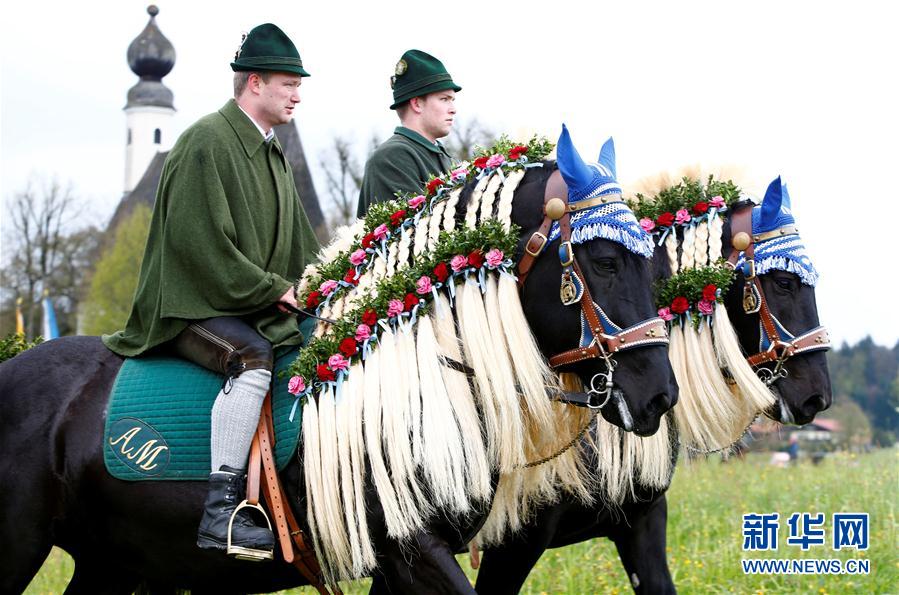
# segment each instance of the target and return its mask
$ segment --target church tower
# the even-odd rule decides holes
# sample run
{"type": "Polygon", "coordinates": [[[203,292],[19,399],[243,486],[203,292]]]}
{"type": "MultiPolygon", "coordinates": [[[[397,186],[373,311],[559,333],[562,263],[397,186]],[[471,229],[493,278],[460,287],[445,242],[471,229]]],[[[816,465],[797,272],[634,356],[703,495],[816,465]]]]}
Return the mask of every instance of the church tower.
{"type": "Polygon", "coordinates": [[[150,19],[143,31],[132,41],[127,51],[127,58],[130,68],[141,80],[128,91],[125,111],[127,128],[124,190],[126,194],[132,191],[157,153],[167,151],[173,143],[172,121],[175,111],[172,91],[162,83],[162,78],[172,70],[175,62],[175,52],[172,44],[158,29],[155,19],[160,10],[154,5],[150,5],[147,9],[150,19]]]}

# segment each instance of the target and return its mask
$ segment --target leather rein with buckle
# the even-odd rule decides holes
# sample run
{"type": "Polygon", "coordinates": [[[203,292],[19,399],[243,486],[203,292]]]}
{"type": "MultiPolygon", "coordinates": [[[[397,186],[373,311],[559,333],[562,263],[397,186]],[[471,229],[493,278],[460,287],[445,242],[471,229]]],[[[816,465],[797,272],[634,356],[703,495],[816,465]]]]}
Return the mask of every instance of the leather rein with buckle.
{"type": "Polygon", "coordinates": [[[758,376],[768,387],[787,374],[784,365],[787,359],[795,355],[831,349],[831,342],[825,326],[818,326],[798,336],[793,335],[772,314],[765,297],[761,283],[755,272],[754,247],[755,243],[778,237],[797,234],[798,230],[794,225],[788,225],[764,234],[752,235],[752,206],[736,209],[731,217],[731,238],[732,250],[727,261],[731,268],[735,268],[741,252],[744,256],[744,262],[741,268],[745,281],[743,293],[743,310],[748,314],[758,313],[760,318],[760,349],[764,346],[765,340],[769,343],[768,347],[747,358],[747,362],[755,369],[758,376]],[[760,368],[764,363],[775,363],[774,369],[760,368]]]}
{"type": "Polygon", "coordinates": [[[589,392],[584,393],[566,392],[556,397],[563,402],[599,410],[607,404],[612,393],[615,364],[614,354],[629,349],[648,346],[665,345],[669,343],[666,323],[659,317],[650,318],[623,329],[613,323],[593,299],[575,255],[571,241],[570,213],[610,202],[620,201],[620,195],[603,196],[568,204],[568,189],[559,170],[555,170],[547,181],[544,196],[543,220],[537,231],[533,233],[525,246],[524,254],[518,264],[518,278],[519,292],[523,289],[532,266],[545,249],[553,222],[558,220],[560,228],[559,256],[563,271],[560,300],[566,305],[580,304],[582,312],[582,325],[581,346],[557,354],[549,358],[550,367],[557,368],[593,358],[604,360],[607,372],[595,374],[591,379],[589,392]]]}

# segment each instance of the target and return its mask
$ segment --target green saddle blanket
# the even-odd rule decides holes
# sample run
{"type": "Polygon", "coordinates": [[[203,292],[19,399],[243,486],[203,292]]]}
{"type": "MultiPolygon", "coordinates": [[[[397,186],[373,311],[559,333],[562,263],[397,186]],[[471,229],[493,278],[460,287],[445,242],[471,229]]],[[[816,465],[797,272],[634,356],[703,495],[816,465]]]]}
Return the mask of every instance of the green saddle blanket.
{"type": "MultiPolygon", "coordinates": [[[[115,381],[109,403],[104,434],[104,459],[107,470],[116,478],[129,481],[150,480],[207,480],[210,472],[211,409],[223,383],[223,377],[188,361],[169,357],[151,356],[126,359],[115,381]]],[[[301,424],[301,409],[298,405],[290,421],[296,397],[287,392],[289,374],[281,374],[297,356],[297,348],[292,348],[283,353],[277,353],[273,375],[272,404],[275,435],[273,448],[278,469],[282,469],[296,452],[301,424]]]]}

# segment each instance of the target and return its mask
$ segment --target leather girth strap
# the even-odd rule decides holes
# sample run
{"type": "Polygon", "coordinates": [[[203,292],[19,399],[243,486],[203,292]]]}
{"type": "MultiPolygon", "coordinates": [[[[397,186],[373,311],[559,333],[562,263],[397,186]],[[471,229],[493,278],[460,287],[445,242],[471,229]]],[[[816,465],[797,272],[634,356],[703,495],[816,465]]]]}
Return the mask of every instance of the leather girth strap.
{"type": "MultiPolygon", "coordinates": [[[[294,565],[308,582],[322,595],[330,595],[318,562],[305,534],[300,528],[289,505],[288,499],[279,480],[273,452],[273,429],[271,395],[269,392],[264,401],[257,430],[252,443],[248,468],[247,499],[252,504],[258,502],[260,483],[260,466],[262,470],[261,478],[266,504],[275,527],[283,558],[288,563],[294,565]]],[[[343,595],[337,585],[331,585],[335,595],[343,595]]]]}

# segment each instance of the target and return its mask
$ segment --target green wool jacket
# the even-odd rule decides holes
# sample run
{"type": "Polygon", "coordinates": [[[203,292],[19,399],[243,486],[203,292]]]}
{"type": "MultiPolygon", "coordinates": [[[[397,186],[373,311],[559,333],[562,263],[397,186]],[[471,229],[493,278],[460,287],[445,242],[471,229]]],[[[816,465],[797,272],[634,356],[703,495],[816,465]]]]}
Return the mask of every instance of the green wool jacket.
{"type": "Polygon", "coordinates": [[[198,121],[181,135],[164,163],[133,305],[125,329],[102,337],[104,344],[119,355],[134,356],[176,337],[191,321],[222,316],[239,316],[275,346],[298,344],[303,340],[295,316],[282,313],[274,305],[298,277],[319,246],[298,197],[291,169],[276,138],[267,144],[253,123],[231,99],[224,107],[198,121]]]}
{"type": "Polygon", "coordinates": [[[421,191],[431,175],[438,175],[448,172],[452,165],[452,160],[441,143],[432,143],[421,135],[407,128],[400,126],[395,129],[395,134],[376,149],[366,164],[357,210],[357,217],[363,217],[372,204],[393,199],[397,191],[417,193],[421,191]]]}

